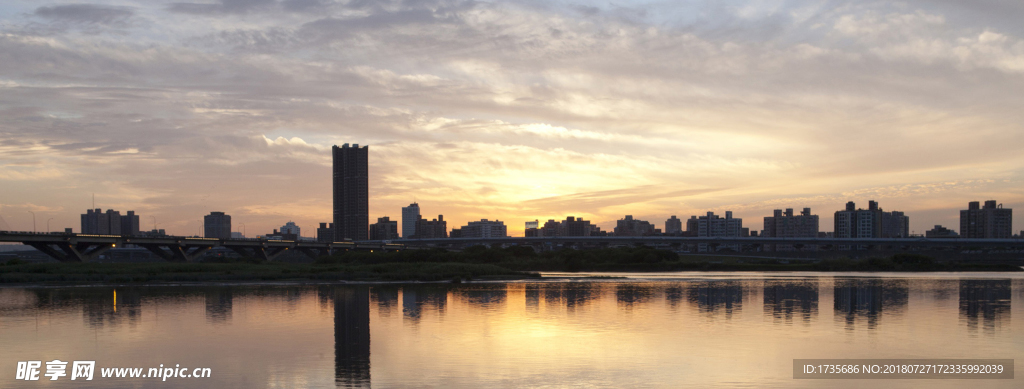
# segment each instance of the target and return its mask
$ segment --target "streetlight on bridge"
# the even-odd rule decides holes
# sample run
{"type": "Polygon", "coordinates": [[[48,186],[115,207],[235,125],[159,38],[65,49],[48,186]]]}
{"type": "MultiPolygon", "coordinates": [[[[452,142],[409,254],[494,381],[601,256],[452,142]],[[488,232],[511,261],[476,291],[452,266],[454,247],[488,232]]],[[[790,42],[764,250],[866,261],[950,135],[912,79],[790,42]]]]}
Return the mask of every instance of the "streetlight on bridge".
{"type": "Polygon", "coordinates": [[[27,210],[27,212],[31,213],[33,217],[33,233],[35,233],[37,232],[36,227],[36,216],[34,212],[30,210],[27,210]]]}

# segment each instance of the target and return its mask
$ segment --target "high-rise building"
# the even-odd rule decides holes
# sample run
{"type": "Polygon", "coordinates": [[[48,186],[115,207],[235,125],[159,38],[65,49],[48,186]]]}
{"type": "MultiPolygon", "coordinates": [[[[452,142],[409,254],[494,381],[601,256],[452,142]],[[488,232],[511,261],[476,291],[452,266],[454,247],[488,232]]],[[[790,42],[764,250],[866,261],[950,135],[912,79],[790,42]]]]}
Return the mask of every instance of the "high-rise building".
{"type": "Polygon", "coordinates": [[[857,209],[855,204],[852,200],[846,204],[846,209],[842,211],[836,211],[834,219],[834,236],[837,238],[877,238],[881,237],[881,211],[878,207],[877,202],[873,201],[869,201],[869,209],[857,209]]]}
{"type": "MultiPolygon", "coordinates": [[[[783,237],[806,238],[814,238],[818,236],[819,224],[819,219],[817,215],[811,215],[811,208],[804,208],[800,215],[794,215],[793,208],[787,208],[784,213],[782,210],[774,210],[773,216],[769,217],[764,217],[764,229],[760,236],[763,237],[783,237]]],[[[795,249],[792,245],[766,245],[765,249],[769,251],[787,251],[795,249]]]]}
{"type": "Polygon", "coordinates": [[[538,236],[545,237],[553,237],[560,236],[561,223],[550,218],[538,231],[538,236]]]}
{"type": "Polygon", "coordinates": [[[226,239],[230,239],[232,230],[231,225],[231,217],[223,212],[212,212],[208,215],[204,216],[204,237],[209,238],[226,239]]]}
{"type": "Polygon", "coordinates": [[[130,236],[136,236],[140,234],[140,225],[139,216],[134,213],[134,211],[127,211],[127,214],[120,217],[121,235],[130,236]]]}
{"type": "Polygon", "coordinates": [[[698,236],[698,225],[699,225],[697,216],[692,216],[686,220],[686,230],[683,236],[694,237],[698,236]]]}
{"type": "Polygon", "coordinates": [[[443,220],[443,215],[439,215],[438,218],[429,221],[425,219],[420,219],[416,226],[416,234],[412,238],[419,239],[447,238],[448,237],[446,221],[443,220]]]}
{"type": "Polygon", "coordinates": [[[406,207],[402,207],[402,238],[411,238],[416,235],[416,227],[421,217],[420,211],[418,203],[413,203],[406,207]]]}
{"type": "Polygon", "coordinates": [[[995,200],[987,200],[982,208],[977,201],[969,203],[968,210],[960,210],[960,237],[965,238],[1008,239],[1013,237],[1012,230],[1012,209],[1008,208],[1003,208],[1001,204],[997,204],[995,200]]]}
{"type": "Polygon", "coordinates": [[[121,235],[121,217],[120,212],[108,209],[104,215],[103,214],[101,225],[106,225],[107,229],[107,234],[112,235],[121,235]]]}
{"type": "Polygon", "coordinates": [[[626,215],[623,219],[618,220],[613,232],[617,236],[645,236],[652,235],[659,231],[654,228],[654,225],[647,221],[635,219],[630,215],[626,215]]]}
{"type": "Polygon", "coordinates": [[[677,218],[674,214],[665,222],[665,228],[664,232],[668,235],[680,235],[683,230],[682,220],[677,218]]]}
{"type": "Polygon", "coordinates": [[[470,221],[467,225],[460,228],[452,230],[452,237],[473,238],[494,238],[507,237],[507,228],[503,222],[497,220],[493,221],[483,219],[479,221],[470,221]]]}
{"type": "Polygon", "coordinates": [[[606,232],[601,231],[599,227],[586,220],[572,216],[568,216],[565,220],[560,222],[550,219],[534,232],[528,229],[527,232],[528,236],[556,237],[563,236],[601,236],[606,235],[606,232]],[[529,235],[534,233],[537,235],[529,235]]]}
{"type": "Polygon", "coordinates": [[[902,212],[894,211],[890,212],[881,212],[881,238],[908,238],[910,234],[909,231],[909,217],[902,212]]]}
{"type": "Polygon", "coordinates": [[[88,209],[86,214],[81,214],[81,234],[100,234],[100,221],[102,213],[101,209],[88,209]]]}
{"type": "Polygon", "coordinates": [[[104,213],[99,208],[87,210],[87,214],[81,214],[81,230],[83,234],[110,235],[122,235],[122,218],[119,212],[109,209],[104,213]]]}
{"type": "Polygon", "coordinates": [[[292,221],[288,221],[285,225],[281,227],[279,232],[282,234],[292,235],[296,237],[301,236],[301,229],[292,221]]]}
{"type": "Polygon", "coordinates": [[[334,223],[320,223],[317,229],[317,237],[316,235],[317,242],[328,243],[333,242],[335,237],[334,232],[334,223]]]}
{"type": "Polygon", "coordinates": [[[352,240],[367,240],[369,226],[368,199],[368,146],[361,147],[357,144],[350,147],[347,143],[341,147],[333,146],[333,217],[334,223],[335,241],[352,240]]]}
{"type": "Polygon", "coordinates": [[[909,218],[901,211],[885,212],[879,207],[877,202],[871,200],[868,209],[857,209],[854,202],[848,202],[845,210],[836,212],[834,222],[834,237],[839,238],[909,238],[909,218]]]}
{"type": "Polygon", "coordinates": [[[596,236],[600,229],[589,221],[571,216],[568,216],[565,220],[560,223],[560,227],[559,236],[567,236],[571,237],[580,236],[596,236]]]}
{"type": "MultiPolygon", "coordinates": [[[[726,211],[725,218],[720,217],[712,212],[707,212],[707,216],[700,216],[697,220],[697,237],[742,237],[743,233],[742,218],[733,218],[732,211],[726,211]]],[[[708,252],[708,244],[702,243],[698,245],[698,251],[703,252],[708,252]]],[[[728,248],[738,252],[740,248],[739,245],[724,245],[719,248],[728,248]]]]}
{"type": "Polygon", "coordinates": [[[540,227],[539,220],[535,220],[533,221],[529,221],[525,222],[525,226],[524,235],[526,237],[536,237],[540,236],[540,227]]]}
{"type": "Polygon", "coordinates": [[[392,221],[389,217],[385,216],[385,217],[378,218],[377,223],[372,224],[370,227],[370,240],[391,240],[399,238],[398,231],[398,221],[392,221]]]}

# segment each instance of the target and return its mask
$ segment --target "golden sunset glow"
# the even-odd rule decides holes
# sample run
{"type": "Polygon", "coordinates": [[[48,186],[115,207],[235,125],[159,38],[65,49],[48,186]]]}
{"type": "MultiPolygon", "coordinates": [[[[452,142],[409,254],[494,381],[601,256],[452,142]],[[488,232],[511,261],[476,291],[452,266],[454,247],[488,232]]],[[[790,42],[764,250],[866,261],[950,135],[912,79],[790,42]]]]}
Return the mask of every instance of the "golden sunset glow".
{"type": "MultiPolygon", "coordinates": [[[[505,221],[510,235],[522,237],[525,221],[582,217],[607,230],[626,214],[663,226],[665,219],[730,210],[754,231],[774,209],[809,207],[821,217],[822,231],[831,230],[832,213],[850,201],[906,212],[917,235],[937,224],[955,228],[967,202],[995,199],[1008,208],[1024,208],[1024,110],[1024,10],[1018,2],[995,0],[981,4],[931,1],[879,2],[768,3],[753,1],[666,3],[635,1],[611,4],[452,1],[351,3],[281,1],[174,3],[99,0],[91,4],[11,2],[0,11],[0,220],[0,230],[32,230],[32,210],[39,230],[49,217],[49,230],[80,229],[79,215],[96,203],[96,208],[137,211],[143,230],[158,228],[180,235],[198,234],[201,215],[223,210],[254,237],[294,220],[306,237],[331,218],[331,145],[347,143],[369,145],[371,222],[384,215],[399,220],[401,207],[417,201],[425,218],[443,214],[450,230],[481,218],[505,221]]],[[[1012,231],[1024,229],[1019,217],[1012,231]]]]}

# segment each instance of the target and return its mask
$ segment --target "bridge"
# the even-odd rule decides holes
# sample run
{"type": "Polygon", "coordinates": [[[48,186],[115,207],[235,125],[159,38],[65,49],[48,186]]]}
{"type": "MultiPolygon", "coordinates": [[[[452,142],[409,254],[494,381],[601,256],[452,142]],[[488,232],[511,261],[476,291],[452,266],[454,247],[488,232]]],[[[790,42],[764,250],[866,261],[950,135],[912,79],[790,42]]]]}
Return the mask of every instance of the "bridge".
{"type": "Polygon", "coordinates": [[[962,251],[997,250],[1024,254],[1024,239],[903,238],[785,238],[763,237],[684,237],[666,236],[528,237],[404,239],[392,241],[367,241],[321,242],[259,239],[224,239],[174,236],[159,237],[16,232],[0,231],[0,242],[16,242],[31,246],[61,262],[90,262],[111,248],[131,245],[143,248],[168,261],[192,262],[211,249],[222,246],[244,257],[270,261],[290,250],[302,253],[312,258],[349,250],[388,251],[427,248],[463,248],[476,245],[499,246],[515,245],[537,247],[541,249],[558,247],[593,248],[642,245],[665,248],[712,252],[728,247],[739,253],[769,251],[772,247],[783,246],[792,251],[810,250],[819,251],[876,250],[910,251],[925,249],[940,249],[962,251]]]}
{"type": "Polygon", "coordinates": [[[148,250],[158,257],[168,261],[181,262],[193,262],[206,252],[217,247],[222,247],[232,250],[243,257],[271,261],[289,250],[297,251],[315,259],[323,255],[329,255],[339,251],[358,250],[382,250],[386,251],[403,249],[403,245],[384,242],[355,242],[349,241],[328,243],[303,241],[256,239],[223,239],[173,236],[154,237],[140,236],[97,235],[58,233],[37,233],[0,231],[0,242],[13,242],[28,245],[61,262],[92,262],[102,254],[115,247],[137,246],[148,250]]]}

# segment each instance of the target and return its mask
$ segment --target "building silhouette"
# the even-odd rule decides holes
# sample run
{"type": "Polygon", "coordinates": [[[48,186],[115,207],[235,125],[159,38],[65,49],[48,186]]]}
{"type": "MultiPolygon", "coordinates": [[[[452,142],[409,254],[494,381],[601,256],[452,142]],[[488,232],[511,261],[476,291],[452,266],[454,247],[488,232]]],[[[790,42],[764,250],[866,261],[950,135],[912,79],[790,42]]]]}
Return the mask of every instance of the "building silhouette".
{"type": "MultiPolygon", "coordinates": [[[[706,216],[694,217],[690,218],[696,220],[697,237],[742,237],[744,229],[742,225],[742,218],[734,218],[731,210],[725,212],[725,219],[708,211],[706,216]]],[[[709,245],[701,242],[698,246],[698,252],[705,252],[709,251],[709,245]]],[[[724,245],[723,248],[728,248],[739,252],[739,245],[724,245]]]]}
{"type": "Polygon", "coordinates": [[[677,218],[674,214],[668,219],[666,220],[665,225],[664,233],[667,235],[679,235],[683,232],[682,220],[677,218]]]}
{"type": "Polygon", "coordinates": [[[654,225],[647,221],[635,219],[631,215],[627,215],[622,219],[618,220],[615,228],[614,229],[614,235],[619,236],[650,236],[660,232],[660,230],[654,228],[654,225]]]}
{"type": "Polygon", "coordinates": [[[421,217],[420,211],[418,203],[413,203],[406,207],[402,207],[402,226],[401,237],[406,238],[411,238],[416,235],[416,227],[421,217]]]}
{"type": "Polygon", "coordinates": [[[940,225],[935,225],[934,228],[925,232],[925,238],[958,238],[959,236],[956,232],[948,229],[940,225]]]}
{"type": "Polygon", "coordinates": [[[567,216],[566,220],[560,222],[550,219],[540,228],[537,230],[536,235],[528,235],[533,232],[527,232],[528,236],[553,237],[569,236],[573,237],[584,236],[602,236],[606,234],[589,221],[571,216],[567,216]]]}
{"type": "Polygon", "coordinates": [[[231,225],[231,217],[223,212],[212,212],[208,215],[204,216],[204,237],[209,238],[226,239],[230,239],[232,230],[231,225]]]}
{"type": "Polygon", "coordinates": [[[909,231],[909,218],[903,212],[895,211],[890,212],[881,212],[881,238],[907,238],[910,236],[909,231]]]}
{"type": "Polygon", "coordinates": [[[419,239],[448,238],[447,227],[447,223],[443,219],[443,215],[439,215],[438,218],[432,220],[420,219],[416,225],[416,233],[412,238],[419,239]]]}
{"type": "MultiPolygon", "coordinates": [[[[81,230],[83,234],[108,235],[122,235],[122,217],[119,211],[109,209],[104,213],[100,208],[95,209],[89,209],[86,214],[81,214],[81,230]]],[[[137,215],[135,218],[137,225],[137,215]]],[[[134,212],[130,211],[133,216],[134,212]]]]}
{"type": "MultiPolygon", "coordinates": [[[[787,208],[784,213],[782,210],[774,210],[773,216],[768,217],[764,217],[764,228],[760,236],[764,237],[797,238],[814,238],[818,236],[819,228],[819,219],[818,215],[811,215],[811,208],[804,208],[800,215],[794,215],[793,208],[787,208]]],[[[794,245],[781,245],[772,244],[764,246],[767,251],[789,251],[794,250],[794,245]]]]}
{"type": "Polygon", "coordinates": [[[529,221],[525,222],[525,226],[524,235],[526,237],[536,237],[540,236],[539,231],[540,227],[539,220],[535,220],[533,221],[529,221]]]}
{"type": "Polygon", "coordinates": [[[969,203],[969,209],[960,211],[960,237],[967,238],[1006,239],[1012,238],[1012,209],[1006,208],[1002,208],[1001,204],[997,205],[996,200],[987,200],[982,208],[977,200],[969,203]]]}
{"type": "Polygon", "coordinates": [[[140,225],[139,216],[133,211],[127,211],[126,215],[120,216],[120,230],[121,235],[130,236],[136,236],[140,235],[140,225]]]}
{"type": "Polygon", "coordinates": [[[870,200],[868,209],[856,209],[855,203],[851,201],[847,203],[846,209],[835,213],[834,228],[834,237],[839,238],[909,238],[909,218],[902,212],[895,211],[891,212],[884,212],[875,201],[870,200]]]}
{"type": "Polygon", "coordinates": [[[390,220],[386,215],[385,217],[378,218],[377,223],[372,224],[370,227],[370,240],[387,240],[398,239],[398,222],[390,220]]]}
{"type": "Polygon", "coordinates": [[[466,226],[451,230],[451,238],[494,238],[507,237],[507,228],[503,222],[497,220],[489,222],[486,218],[481,220],[468,222],[466,226]]]}
{"type": "Polygon", "coordinates": [[[286,234],[293,235],[297,237],[301,236],[301,229],[293,221],[289,221],[279,229],[281,234],[286,234]]]}
{"type": "Polygon", "coordinates": [[[369,226],[368,199],[368,146],[361,147],[357,144],[350,146],[346,143],[341,147],[333,146],[333,214],[335,241],[352,240],[367,240],[369,226]]]}
{"type": "Polygon", "coordinates": [[[334,223],[320,223],[317,229],[317,234],[316,236],[317,242],[324,242],[328,243],[334,241],[334,223]]]}

